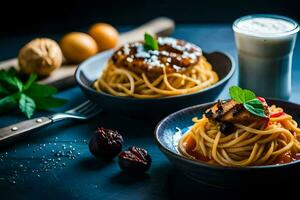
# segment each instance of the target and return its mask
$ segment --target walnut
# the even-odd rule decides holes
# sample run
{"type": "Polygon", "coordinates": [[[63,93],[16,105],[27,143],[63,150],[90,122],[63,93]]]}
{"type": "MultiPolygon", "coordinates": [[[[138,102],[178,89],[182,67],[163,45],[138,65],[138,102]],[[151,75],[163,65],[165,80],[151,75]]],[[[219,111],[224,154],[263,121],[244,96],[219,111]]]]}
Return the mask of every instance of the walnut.
{"type": "Polygon", "coordinates": [[[53,71],[61,66],[63,58],[62,52],[58,44],[54,40],[46,38],[36,38],[25,45],[20,51],[18,57],[19,66],[22,73],[28,74],[35,73],[41,76],[48,76],[53,71]]]}

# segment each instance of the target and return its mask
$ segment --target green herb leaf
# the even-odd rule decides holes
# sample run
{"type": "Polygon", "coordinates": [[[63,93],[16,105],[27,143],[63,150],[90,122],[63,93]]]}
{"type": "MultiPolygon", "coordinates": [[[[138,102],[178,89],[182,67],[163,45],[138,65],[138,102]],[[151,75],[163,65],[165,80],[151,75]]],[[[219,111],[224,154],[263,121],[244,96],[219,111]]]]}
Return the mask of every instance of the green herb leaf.
{"type": "Polygon", "coordinates": [[[26,118],[31,118],[35,110],[36,106],[36,105],[33,99],[24,94],[21,94],[19,101],[19,107],[22,112],[28,117],[26,118]]]}
{"type": "Polygon", "coordinates": [[[51,86],[43,85],[36,83],[32,83],[32,84],[25,92],[25,94],[31,97],[47,97],[52,95],[56,93],[57,93],[57,89],[51,86]]]}
{"type": "Polygon", "coordinates": [[[13,107],[19,106],[19,109],[29,118],[31,118],[33,114],[36,109],[41,109],[45,110],[51,108],[58,107],[64,105],[67,101],[63,99],[51,97],[56,93],[57,93],[57,89],[53,87],[36,83],[37,75],[35,74],[31,74],[25,84],[18,78],[16,70],[12,68],[8,70],[0,70],[0,112],[5,111],[13,107]]]}
{"type": "Polygon", "coordinates": [[[244,107],[250,112],[255,115],[262,117],[266,117],[264,112],[264,108],[262,103],[256,98],[251,100],[250,100],[243,104],[244,107]]]}
{"type": "Polygon", "coordinates": [[[145,33],[144,36],[144,40],[145,44],[144,47],[148,50],[156,50],[160,49],[158,47],[158,43],[156,39],[154,37],[147,33],[145,33]]]}
{"type": "Polygon", "coordinates": [[[0,84],[0,95],[6,95],[10,93],[4,86],[0,84]]]}
{"type": "Polygon", "coordinates": [[[249,90],[240,88],[241,87],[235,86],[231,86],[233,87],[230,87],[229,91],[231,98],[238,102],[238,103],[242,103],[245,109],[249,111],[251,113],[258,116],[262,117],[266,117],[264,113],[264,108],[262,102],[259,101],[256,96],[255,93],[249,90]]]}
{"type": "Polygon", "coordinates": [[[241,99],[241,95],[240,95],[243,91],[240,87],[236,86],[231,86],[229,89],[230,97],[239,103],[244,103],[242,97],[241,99]]]}
{"type": "Polygon", "coordinates": [[[1,70],[0,73],[0,81],[2,81],[18,89],[18,91],[22,91],[23,85],[23,84],[12,72],[8,71],[1,70]]]}
{"type": "Polygon", "coordinates": [[[256,98],[256,97],[255,93],[249,90],[240,88],[241,87],[235,86],[233,86],[229,88],[229,91],[231,98],[235,100],[240,103],[244,103],[251,100],[256,98]]]}
{"type": "Polygon", "coordinates": [[[23,85],[23,90],[27,90],[33,83],[37,78],[37,74],[31,74],[28,79],[24,86],[23,85]]]}
{"type": "Polygon", "coordinates": [[[249,90],[245,89],[243,90],[243,94],[244,98],[243,96],[245,102],[252,100],[257,98],[254,92],[253,92],[249,90]]]}
{"type": "Polygon", "coordinates": [[[33,97],[34,100],[36,104],[37,109],[47,110],[51,108],[59,107],[65,105],[68,101],[64,99],[52,97],[33,97]]]}
{"type": "Polygon", "coordinates": [[[15,69],[12,65],[7,71],[11,76],[16,76],[17,72],[16,67],[15,69]]]}
{"type": "Polygon", "coordinates": [[[13,95],[5,97],[1,99],[0,100],[0,112],[3,112],[8,110],[17,105],[17,103],[13,95]]]}

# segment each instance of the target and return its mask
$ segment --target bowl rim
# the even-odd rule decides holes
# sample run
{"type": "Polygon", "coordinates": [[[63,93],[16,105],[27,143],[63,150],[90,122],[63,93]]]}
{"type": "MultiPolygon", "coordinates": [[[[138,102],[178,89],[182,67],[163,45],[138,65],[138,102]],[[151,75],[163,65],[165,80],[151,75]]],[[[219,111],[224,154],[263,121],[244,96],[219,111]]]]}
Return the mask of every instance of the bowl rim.
{"type": "Polygon", "coordinates": [[[170,96],[155,98],[148,98],[142,99],[138,98],[124,97],[116,96],[106,93],[102,92],[98,92],[82,82],[80,78],[80,72],[84,66],[98,59],[105,54],[109,54],[114,52],[114,49],[110,49],[95,55],[81,63],[80,63],[76,69],[74,76],[77,83],[80,87],[98,96],[103,96],[120,100],[145,101],[158,101],[171,99],[176,98],[183,98],[185,97],[203,93],[210,90],[215,88],[227,82],[233,75],[236,70],[236,66],[233,58],[229,53],[225,52],[217,51],[207,52],[203,52],[203,54],[210,54],[217,53],[222,54],[227,57],[230,61],[231,63],[231,67],[229,72],[220,80],[215,84],[208,87],[202,90],[198,91],[194,93],[185,94],[170,96]]]}
{"type": "MultiPolygon", "coordinates": [[[[166,123],[166,121],[167,121],[181,113],[187,112],[191,110],[198,109],[196,108],[207,106],[215,103],[217,102],[207,102],[209,103],[200,104],[188,107],[175,112],[167,116],[160,121],[156,126],[154,132],[154,139],[156,144],[160,149],[164,153],[181,160],[190,164],[192,164],[198,167],[210,168],[211,169],[219,170],[236,171],[236,170],[241,171],[255,170],[262,169],[267,169],[282,168],[299,163],[300,159],[289,163],[281,164],[266,165],[258,166],[233,167],[227,167],[219,165],[215,165],[209,164],[203,161],[196,160],[185,156],[178,153],[175,153],[167,148],[162,144],[158,138],[158,134],[161,130],[162,125],[166,123]]],[[[266,100],[277,101],[284,103],[291,104],[289,105],[300,107],[300,105],[296,103],[284,100],[273,98],[266,98],[266,100]]]]}

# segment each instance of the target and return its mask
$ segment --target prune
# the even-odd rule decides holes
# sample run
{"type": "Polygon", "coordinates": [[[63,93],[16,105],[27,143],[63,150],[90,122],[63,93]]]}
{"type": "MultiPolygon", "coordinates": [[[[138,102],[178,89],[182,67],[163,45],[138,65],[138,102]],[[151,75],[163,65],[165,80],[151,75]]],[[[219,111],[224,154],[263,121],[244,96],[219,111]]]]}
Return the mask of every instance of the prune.
{"type": "Polygon", "coordinates": [[[146,150],[138,147],[132,146],[134,147],[130,147],[127,151],[122,151],[119,155],[119,164],[121,169],[125,171],[135,173],[139,173],[147,171],[150,168],[152,161],[151,157],[146,150]]]}
{"type": "Polygon", "coordinates": [[[123,138],[117,131],[115,131],[101,127],[102,128],[98,128],[92,137],[89,143],[89,147],[90,151],[95,157],[108,160],[113,158],[118,155],[121,151],[122,150],[123,138]]]}

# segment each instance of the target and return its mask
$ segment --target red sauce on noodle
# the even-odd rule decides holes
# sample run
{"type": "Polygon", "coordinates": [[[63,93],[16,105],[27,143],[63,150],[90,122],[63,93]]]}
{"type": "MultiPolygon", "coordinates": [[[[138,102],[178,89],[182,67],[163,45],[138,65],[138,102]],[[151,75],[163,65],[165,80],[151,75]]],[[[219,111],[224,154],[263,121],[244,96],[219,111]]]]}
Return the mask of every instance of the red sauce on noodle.
{"type": "Polygon", "coordinates": [[[209,161],[209,158],[206,157],[201,154],[197,153],[199,152],[194,151],[194,149],[196,145],[196,144],[193,138],[192,137],[188,137],[183,143],[183,146],[186,152],[190,155],[194,157],[195,159],[203,161],[209,161]]]}
{"type": "MultiPolygon", "coordinates": [[[[192,137],[188,137],[183,143],[183,146],[187,154],[188,153],[191,157],[192,155],[195,159],[207,162],[211,160],[210,159],[195,151],[194,150],[196,144],[193,138],[192,137]]],[[[292,162],[296,160],[300,160],[300,153],[298,153],[286,152],[286,153],[279,155],[276,159],[272,164],[284,164],[292,162]]]]}

